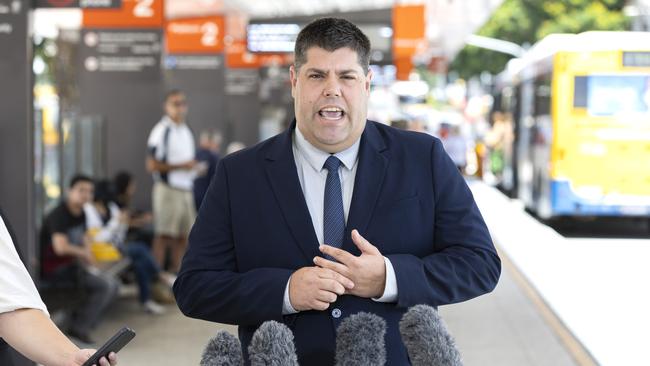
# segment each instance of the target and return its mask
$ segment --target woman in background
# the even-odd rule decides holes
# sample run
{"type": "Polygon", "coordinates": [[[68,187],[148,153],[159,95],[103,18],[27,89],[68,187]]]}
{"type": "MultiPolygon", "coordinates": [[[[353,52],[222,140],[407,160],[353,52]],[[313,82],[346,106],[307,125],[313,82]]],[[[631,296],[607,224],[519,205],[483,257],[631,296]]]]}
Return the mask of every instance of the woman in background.
{"type": "Polygon", "coordinates": [[[175,279],[173,275],[162,272],[152,255],[149,248],[144,243],[127,241],[126,236],[129,225],[129,216],[128,212],[121,210],[114,201],[110,181],[98,181],[95,186],[94,202],[86,204],[84,208],[87,230],[94,232],[93,241],[97,242],[110,243],[131,259],[139,289],[139,299],[144,311],[152,314],[159,315],[165,313],[165,307],[151,299],[151,282],[160,279],[170,287],[175,279]]]}

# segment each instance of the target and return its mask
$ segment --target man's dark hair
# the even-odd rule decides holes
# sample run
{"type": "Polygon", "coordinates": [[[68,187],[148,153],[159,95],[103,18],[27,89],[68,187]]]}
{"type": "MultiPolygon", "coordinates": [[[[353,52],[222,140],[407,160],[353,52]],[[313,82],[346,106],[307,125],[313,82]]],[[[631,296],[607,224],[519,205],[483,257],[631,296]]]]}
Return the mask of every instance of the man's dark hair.
{"type": "Polygon", "coordinates": [[[169,99],[170,98],[177,95],[184,95],[183,91],[179,89],[171,89],[166,92],[164,99],[163,98],[164,103],[167,103],[169,99]]]}
{"type": "Polygon", "coordinates": [[[298,35],[295,45],[295,59],[294,64],[297,71],[307,60],[307,51],[312,47],[319,47],[327,51],[332,52],[341,48],[347,47],[355,51],[358,57],[358,61],[365,73],[369,71],[369,62],[371,46],[368,37],[356,26],[347,20],[338,18],[321,18],[310,23],[303,28],[298,35]]]}
{"type": "Polygon", "coordinates": [[[73,176],[69,184],[69,188],[72,188],[77,184],[81,182],[85,182],[87,183],[94,184],[94,183],[93,179],[87,176],[80,174],[76,174],[78,175],[73,176]]]}
{"type": "Polygon", "coordinates": [[[115,176],[113,180],[113,184],[115,189],[115,194],[120,195],[125,194],[129,185],[133,179],[132,174],[126,171],[119,171],[115,176]]]}
{"type": "Polygon", "coordinates": [[[115,201],[114,193],[114,189],[111,182],[108,180],[98,180],[95,185],[94,198],[94,202],[100,202],[107,207],[109,203],[115,201]]]}

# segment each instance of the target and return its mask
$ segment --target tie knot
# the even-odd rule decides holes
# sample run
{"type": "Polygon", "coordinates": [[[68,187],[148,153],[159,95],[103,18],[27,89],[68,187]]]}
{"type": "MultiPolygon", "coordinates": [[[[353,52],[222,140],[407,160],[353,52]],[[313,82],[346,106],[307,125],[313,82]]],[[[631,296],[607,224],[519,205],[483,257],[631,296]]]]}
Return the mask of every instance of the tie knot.
{"type": "Polygon", "coordinates": [[[341,165],[341,162],[336,156],[332,155],[328,157],[324,164],[324,168],[325,168],[330,172],[337,172],[340,165],[341,165]]]}

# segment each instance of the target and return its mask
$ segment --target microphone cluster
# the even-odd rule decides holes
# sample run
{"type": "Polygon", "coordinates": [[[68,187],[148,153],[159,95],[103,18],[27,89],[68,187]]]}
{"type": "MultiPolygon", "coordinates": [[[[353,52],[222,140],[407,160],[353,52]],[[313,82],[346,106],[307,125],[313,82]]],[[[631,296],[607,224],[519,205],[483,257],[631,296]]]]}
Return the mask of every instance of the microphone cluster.
{"type": "MultiPolygon", "coordinates": [[[[400,322],[399,326],[400,334],[408,353],[412,366],[462,366],[461,358],[453,338],[449,333],[442,319],[434,308],[426,305],[418,305],[409,309],[400,322]]],[[[377,366],[386,364],[386,351],[384,339],[386,331],[386,321],[375,314],[361,312],[344,319],[337,330],[335,362],[335,366],[377,366]]],[[[255,332],[248,348],[250,366],[299,366],[291,330],[286,325],[273,321],[266,321],[255,332]]],[[[244,361],[241,344],[235,336],[225,331],[220,331],[210,340],[203,353],[200,366],[244,366],[244,361]]]]}

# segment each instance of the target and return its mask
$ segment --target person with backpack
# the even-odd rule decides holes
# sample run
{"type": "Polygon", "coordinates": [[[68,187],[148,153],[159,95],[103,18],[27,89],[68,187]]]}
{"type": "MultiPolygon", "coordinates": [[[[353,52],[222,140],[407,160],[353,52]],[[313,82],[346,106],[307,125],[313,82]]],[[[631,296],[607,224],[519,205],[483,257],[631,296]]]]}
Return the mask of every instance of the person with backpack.
{"type": "Polygon", "coordinates": [[[149,152],[146,162],[147,170],[153,174],[154,182],[152,193],[152,200],[155,236],[152,245],[152,253],[159,264],[164,270],[167,250],[171,250],[170,267],[170,272],[178,272],[181,260],[187,247],[187,238],[196,216],[196,211],[193,194],[193,183],[201,166],[195,159],[196,148],[193,134],[185,121],[187,113],[187,100],[185,94],[179,90],[170,90],[164,100],[164,106],[165,114],[152,130],[148,139],[148,148],[149,152]]]}

